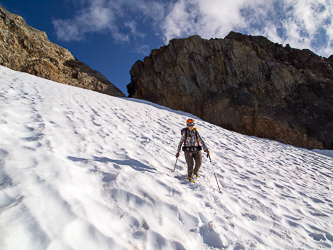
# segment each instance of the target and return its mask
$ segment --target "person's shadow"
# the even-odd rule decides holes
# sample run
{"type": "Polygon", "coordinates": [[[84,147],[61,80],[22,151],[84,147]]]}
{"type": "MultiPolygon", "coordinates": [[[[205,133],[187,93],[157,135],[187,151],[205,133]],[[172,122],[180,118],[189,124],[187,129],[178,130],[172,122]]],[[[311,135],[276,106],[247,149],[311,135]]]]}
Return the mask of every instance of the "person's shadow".
{"type": "Polygon", "coordinates": [[[105,157],[100,157],[94,156],[93,159],[77,158],[79,157],[68,156],[67,158],[72,161],[75,162],[80,162],[87,163],[95,161],[105,163],[109,163],[107,162],[118,164],[116,165],[120,165],[129,166],[138,171],[141,171],[156,172],[156,169],[142,163],[138,161],[133,159],[121,160],[113,160],[109,158],[105,157]]]}

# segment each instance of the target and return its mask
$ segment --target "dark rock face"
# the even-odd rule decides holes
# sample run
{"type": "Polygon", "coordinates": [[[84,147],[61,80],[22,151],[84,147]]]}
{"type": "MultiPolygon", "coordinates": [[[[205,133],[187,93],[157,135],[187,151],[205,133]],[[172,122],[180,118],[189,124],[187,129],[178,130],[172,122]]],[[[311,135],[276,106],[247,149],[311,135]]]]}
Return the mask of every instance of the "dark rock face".
{"type": "Polygon", "coordinates": [[[198,36],[193,36],[186,39],[173,39],[168,45],[152,51],[150,55],[142,61],[137,61],[130,70],[131,78],[131,83],[127,86],[129,97],[144,99],[178,110],[189,112],[205,120],[224,128],[245,134],[266,138],[305,148],[333,149],[333,55],[329,59],[318,56],[309,50],[303,50],[293,49],[288,45],[284,47],[259,36],[248,36],[232,32],[223,39],[215,39],[205,40],[198,36]]]}
{"type": "Polygon", "coordinates": [[[84,88],[111,95],[125,98],[125,94],[123,93],[109,81],[100,73],[92,69],[85,64],[75,59],[69,51],[49,41],[45,32],[40,31],[26,24],[23,18],[17,15],[12,14],[0,6],[0,65],[10,68],[14,70],[28,73],[57,82],[84,88]]]}

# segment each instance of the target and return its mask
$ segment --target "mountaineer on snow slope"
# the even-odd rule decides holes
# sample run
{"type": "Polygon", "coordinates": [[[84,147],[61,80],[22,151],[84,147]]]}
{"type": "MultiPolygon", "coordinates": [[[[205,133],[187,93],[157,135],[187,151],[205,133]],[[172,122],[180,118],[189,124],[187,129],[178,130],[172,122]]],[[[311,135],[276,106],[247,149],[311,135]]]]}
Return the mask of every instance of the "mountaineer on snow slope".
{"type": "Polygon", "coordinates": [[[176,157],[179,158],[181,147],[184,152],[186,161],[188,168],[188,180],[194,183],[193,176],[199,178],[198,172],[201,166],[202,162],[202,156],[201,151],[202,149],[206,152],[208,157],[210,153],[208,148],[199,134],[196,127],[194,128],[195,123],[193,119],[188,119],[186,122],[187,127],[181,130],[181,138],[178,147],[176,157]],[[193,170],[194,162],[195,160],[195,167],[193,170]]]}

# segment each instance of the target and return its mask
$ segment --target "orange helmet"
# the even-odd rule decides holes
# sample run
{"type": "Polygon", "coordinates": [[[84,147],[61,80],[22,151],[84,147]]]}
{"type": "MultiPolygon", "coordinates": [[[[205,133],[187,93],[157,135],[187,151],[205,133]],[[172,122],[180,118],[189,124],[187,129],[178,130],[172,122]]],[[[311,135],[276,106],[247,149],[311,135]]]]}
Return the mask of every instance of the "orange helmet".
{"type": "Polygon", "coordinates": [[[190,125],[194,126],[195,125],[195,121],[192,119],[188,119],[186,122],[187,127],[188,126],[192,126],[190,125]]]}

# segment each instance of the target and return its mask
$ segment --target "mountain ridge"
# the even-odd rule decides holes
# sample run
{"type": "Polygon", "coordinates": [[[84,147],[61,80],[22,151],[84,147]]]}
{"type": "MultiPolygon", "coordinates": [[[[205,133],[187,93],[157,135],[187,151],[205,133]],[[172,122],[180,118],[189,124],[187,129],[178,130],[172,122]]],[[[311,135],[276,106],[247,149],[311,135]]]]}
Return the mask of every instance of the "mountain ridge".
{"type": "Polygon", "coordinates": [[[284,47],[261,36],[249,36],[233,32],[223,39],[214,38],[207,40],[197,35],[186,38],[171,40],[168,45],[154,50],[142,61],[138,61],[131,67],[131,82],[127,85],[129,96],[135,98],[144,99],[178,110],[189,112],[207,121],[227,129],[245,134],[271,139],[303,148],[333,149],[333,138],[330,132],[333,128],[333,56],[326,58],[321,57],[308,50],[291,49],[288,44],[284,47]]]}
{"type": "Polygon", "coordinates": [[[104,76],[97,71],[92,69],[87,65],[79,61],[66,49],[54,43],[49,40],[46,33],[28,25],[22,17],[18,15],[12,14],[0,5],[0,55],[0,65],[19,71],[29,73],[40,77],[58,82],[91,90],[114,96],[125,97],[125,95],[104,76]]]}

